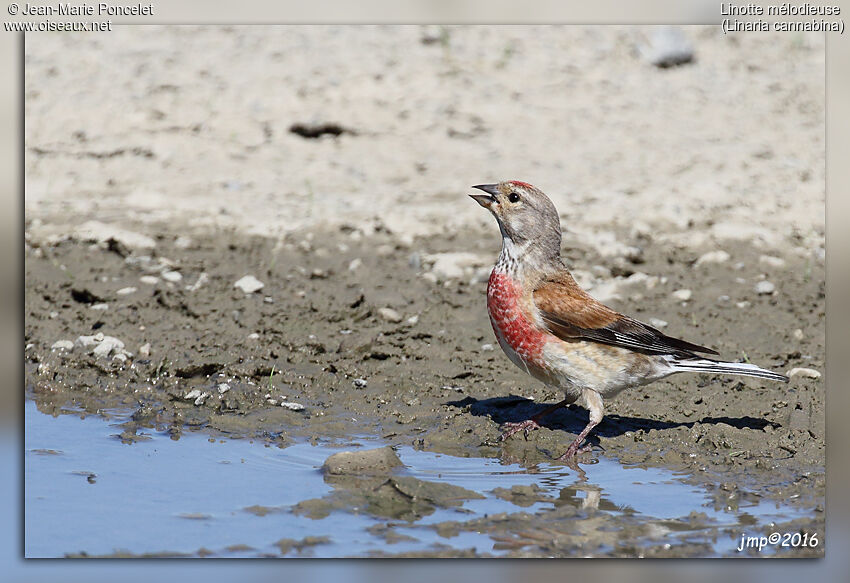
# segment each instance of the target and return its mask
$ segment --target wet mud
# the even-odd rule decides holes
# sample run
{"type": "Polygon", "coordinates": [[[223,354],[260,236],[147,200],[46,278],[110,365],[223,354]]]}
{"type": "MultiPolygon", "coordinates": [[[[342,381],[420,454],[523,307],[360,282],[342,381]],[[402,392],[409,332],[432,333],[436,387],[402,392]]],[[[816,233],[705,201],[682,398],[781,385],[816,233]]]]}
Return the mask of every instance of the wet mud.
{"type": "MultiPolygon", "coordinates": [[[[163,229],[152,248],[135,248],[115,239],[97,242],[68,238],[26,241],[26,393],[44,414],[96,414],[117,410],[133,411],[119,437],[127,443],[145,439],[146,429],[166,431],[177,441],[186,432],[202,432],[216,438],[251,438],[282,447],[305,441],[325,445],[345,445],[360,437],[379,438],[383,443],[456,456],[494,458],[528,467],[555,461],[587,421],[587,412],[574,406],[545,418],[539,431],[500,442],[500,424],[524,419],[563,397],[510,364],[495,342],[484,304],[487,273],[499,250],[495,233],[461,233],[402,241],[382,229],[368,233],[344,225],[341,229],[295,233],[275,240],[230,233],[173,233],[163,229]],[[249,274],[263,285],[249,294],[234,285],[249,274]]],[[[563,254],[580,279],[615,308],[645,321],[664,319],[666,333],[717,349],[726,360],[746,360],[782,373],[799,368],[788,385],[738,377],[684,374],[626,392],[607,402],[605,419],[590,437],[594,450],[578,459],[578,468],[604,457],[628,466],[665,468],[708,491],[719,509],[757,499],[793,506],[809,517],[783,526],[823,533],[825,488],[824,387],[824,278],[823,256],[792,243],[783,254],[738,242],[723,249],[729,256],[707,259],[699,252],[623,233],[626,256],[606,257],[567,234],[563,254]]],[[[451,534],[487,531],[508,556],[706,556],[712,554],[710,540],[726,527],[709,526],[699,512],[656,526],[628,515],[598,513],[598,506],[563,503],[531,486],[500,489],[495,495],[516,505],[517,512],[435,525],[447,535],[447,546],[423,554],[441,556],[477,554],[451,545],[451,534]],[[661,544],[653,532],[684,532],[677,545],[661,544]],[[551,503],[545,511],[522,510],[543,499],[551,503]]],[[[391,542],[405,538],[393,525],[411,522],[437,508],[475,497],[476,493],[449,485],[435,486],[394,473],[390,462],[383,476],[325,474],[333,494],[300,503],[292,512],[319,518],[335,510],[355,507],[387,521],[375,529],[388,540],[385,555],[395,555],[391,542]]],[[[309,548],[320,557],[323,540],[281,540],[281,553],[309,548]]],[[[793,550],[794,556],[820,556],[824,545],[793,550]]]]}

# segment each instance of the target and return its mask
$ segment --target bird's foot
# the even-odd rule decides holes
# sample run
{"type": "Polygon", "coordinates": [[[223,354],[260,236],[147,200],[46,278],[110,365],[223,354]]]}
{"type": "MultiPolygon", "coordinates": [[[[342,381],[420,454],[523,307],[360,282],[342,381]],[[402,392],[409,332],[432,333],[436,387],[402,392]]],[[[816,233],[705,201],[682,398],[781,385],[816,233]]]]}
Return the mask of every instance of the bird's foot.
{"type": "Polygon", "coordinates": [[[504,424],[505,430],[502,434],[500,440],[504,441],[522,430],[526,438],[529,432],[540,428],[541,426],[533,419],[528,419],[519,423],[509,422],[504,424]]]}
{"type": "Polygon", "coordinates": [[[566,452],[557,458],[560,461],[568,461],[581,454],[589,452],[592,450],[592,444],[585,445],[584,447],[579,448],[580,443],[583,441],[583,437],[573,442],[568,448],[566,452]]]}

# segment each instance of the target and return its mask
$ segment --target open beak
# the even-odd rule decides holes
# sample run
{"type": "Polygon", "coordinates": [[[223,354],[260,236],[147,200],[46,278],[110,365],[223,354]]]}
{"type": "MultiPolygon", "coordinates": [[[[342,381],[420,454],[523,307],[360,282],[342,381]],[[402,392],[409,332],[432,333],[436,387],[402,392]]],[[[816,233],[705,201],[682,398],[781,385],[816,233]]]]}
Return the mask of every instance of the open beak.
{"type": "Polygon", "coordinates": [[[468,195],[473,199],[481,206],[489,210],[493,204],[497,202],[496,196],[499,192],[498,188],[498,184],[483,184],[471,187],[481,190],[489,195],[468,195]]]}

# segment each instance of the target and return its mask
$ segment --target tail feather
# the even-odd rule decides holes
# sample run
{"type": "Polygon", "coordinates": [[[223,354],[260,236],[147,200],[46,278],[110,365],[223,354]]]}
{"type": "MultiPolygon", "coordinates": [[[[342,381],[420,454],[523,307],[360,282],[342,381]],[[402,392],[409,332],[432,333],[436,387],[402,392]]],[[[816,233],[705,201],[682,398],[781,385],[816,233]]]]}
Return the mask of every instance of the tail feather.
{"type": "Polygon", "coordinates": [[[726,374],[748,376],[784,382],[790,382],[787,376],[761,368],[755,365],[747,363],[724,362],[707,359],[695,359],[693,360],[683,360],[670,362],[672,367],[676,372],[698,372],[720,374],[726,374]]]}

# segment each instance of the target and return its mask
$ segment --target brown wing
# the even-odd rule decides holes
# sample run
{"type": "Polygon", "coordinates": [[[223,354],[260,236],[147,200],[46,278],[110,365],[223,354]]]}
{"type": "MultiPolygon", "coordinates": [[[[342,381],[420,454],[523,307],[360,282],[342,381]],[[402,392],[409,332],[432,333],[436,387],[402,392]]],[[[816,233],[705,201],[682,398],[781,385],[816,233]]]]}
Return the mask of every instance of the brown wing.
{"type": "Polygon", "coordinates": [[[695,352],[719,354],[714,350],[665,335],[657,329],[615,311],[602,304],[583,291],[568,272],[544,279],[534,291],[534,301],[545,324],[553,334],[564,340],[587,340],[653,354],[678,354],[695,352]]]}

